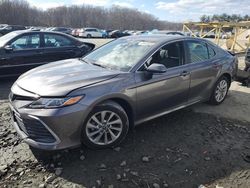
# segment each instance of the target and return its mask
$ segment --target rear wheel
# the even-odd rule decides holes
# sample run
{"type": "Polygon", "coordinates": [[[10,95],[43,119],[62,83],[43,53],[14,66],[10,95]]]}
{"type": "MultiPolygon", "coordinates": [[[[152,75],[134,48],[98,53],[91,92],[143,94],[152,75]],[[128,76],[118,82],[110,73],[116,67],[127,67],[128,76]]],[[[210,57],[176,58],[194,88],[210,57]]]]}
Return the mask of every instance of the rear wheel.
{"type": "Polygon", "coordinates": [[[83,144],[89,147],[98,149],[116,146],[126,137],[129,127],[129,122],[128,117],[124,109],[118,104],[112,101],[108,101],[95,107],[92,111],[88,116],[85,122],[84,127],[82,133],[82,140],[83,144]]]}
{"type": "Polygon", "coordinates": [[[92,36],[89,34],[87,34],[87,38],[91,38],[92,36]]]}
{"type": "Polygon", "coordinates": [[[222,76],[216,83],[213,91],[210,98],[209,103],[211,104],[218,105],[222,103],[225,99],[227,95],[229,88],[230,84],[228,78],[224,76],[222,76]]]}

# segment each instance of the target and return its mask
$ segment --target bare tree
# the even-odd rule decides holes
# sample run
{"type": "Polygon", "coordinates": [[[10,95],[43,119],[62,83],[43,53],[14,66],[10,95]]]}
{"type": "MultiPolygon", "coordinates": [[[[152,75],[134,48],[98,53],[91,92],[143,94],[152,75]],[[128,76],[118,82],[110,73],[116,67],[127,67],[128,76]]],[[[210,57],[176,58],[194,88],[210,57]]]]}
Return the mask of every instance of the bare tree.
{"type": "Polygon", "coordinates": [[[177,23],[173,23],[159,20],[154,16],[150,14],[133,9],[116,6],[112,6],[111,8],[107,8],[83,5],[78,6],[74,5],[70,6],[62,6],[45,10],[42,10],[35,7],[31,7],[27,1],[23,0],[0,0],[0,23],[12,24],[16,24],[30,26],[62,26],[79,28],[82,27],[96,27],[106,29],[134,30],[170,29],[175,30],[180,30],[182,25],[183,24],[177,23]]]}

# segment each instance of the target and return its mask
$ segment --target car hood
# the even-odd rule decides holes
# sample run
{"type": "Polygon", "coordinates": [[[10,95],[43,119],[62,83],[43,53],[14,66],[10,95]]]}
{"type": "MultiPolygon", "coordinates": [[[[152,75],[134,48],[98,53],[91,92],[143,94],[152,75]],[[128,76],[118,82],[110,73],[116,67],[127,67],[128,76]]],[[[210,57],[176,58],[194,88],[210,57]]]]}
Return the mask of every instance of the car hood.
{"type": "Polygon", "coordinates": [[[88,64],[78,59],[69,59],[67,60],[59,61],[47,64],[31,70],[25,73],[19,77],[16,83],[19,87],[25,90],[41,96],[66,96],[70,92],[78,88],[84,87],[107,80],[113,78],[121,72],[106,69],[90,64],[88,64]]]}

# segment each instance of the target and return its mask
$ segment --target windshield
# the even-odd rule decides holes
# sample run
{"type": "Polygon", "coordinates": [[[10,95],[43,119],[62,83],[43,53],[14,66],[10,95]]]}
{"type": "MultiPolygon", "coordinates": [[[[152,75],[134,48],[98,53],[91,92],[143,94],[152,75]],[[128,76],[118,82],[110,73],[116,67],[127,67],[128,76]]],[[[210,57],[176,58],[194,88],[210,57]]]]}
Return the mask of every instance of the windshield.
{"type": "Polygon", "coordinates": [[[0,47],[4,46],[7,42],[18,35],[16,32],[12,32],[10,33],[9,33],[1,37],[0,38],[0,47]]]}
{"type": "Polygon", "coordinates": [[[97,65],[107,68],[126,72],[130,70],[133,66],[137,64],[140,59],[152,48],[155,43],[154,41],[136,40],[129,38],[131,39],[119,39],[109,43],[99,48],[83,58],[83,61],[97,65]]]}

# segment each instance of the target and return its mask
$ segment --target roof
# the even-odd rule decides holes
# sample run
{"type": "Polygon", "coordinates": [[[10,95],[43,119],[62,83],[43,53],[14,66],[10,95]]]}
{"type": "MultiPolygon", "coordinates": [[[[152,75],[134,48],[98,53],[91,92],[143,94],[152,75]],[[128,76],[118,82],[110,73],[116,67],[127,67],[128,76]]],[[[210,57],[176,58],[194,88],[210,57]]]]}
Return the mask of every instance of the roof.
{"type": "Polygon", "coordinates": [[[12,31],[18,34],[31,33],[43,33],[58,34],[62,35],[71,36],[66,34],[65,34],[61,32],[51,31],[50,30],[46,31],[39,31],[25,30],[19,30],[15,31],[12,31]]]}
{"type": "Polygon", "coordinates": [[[148,35],[136,35],[124,37],[120,38],[123,39],[127,39],[142,40],[153,41],[158,43],[159,42],[165,42],[173,40],[180,39],[190,38],[190,37],[174,35],[158,34],[150,34],[148,35]]]}

